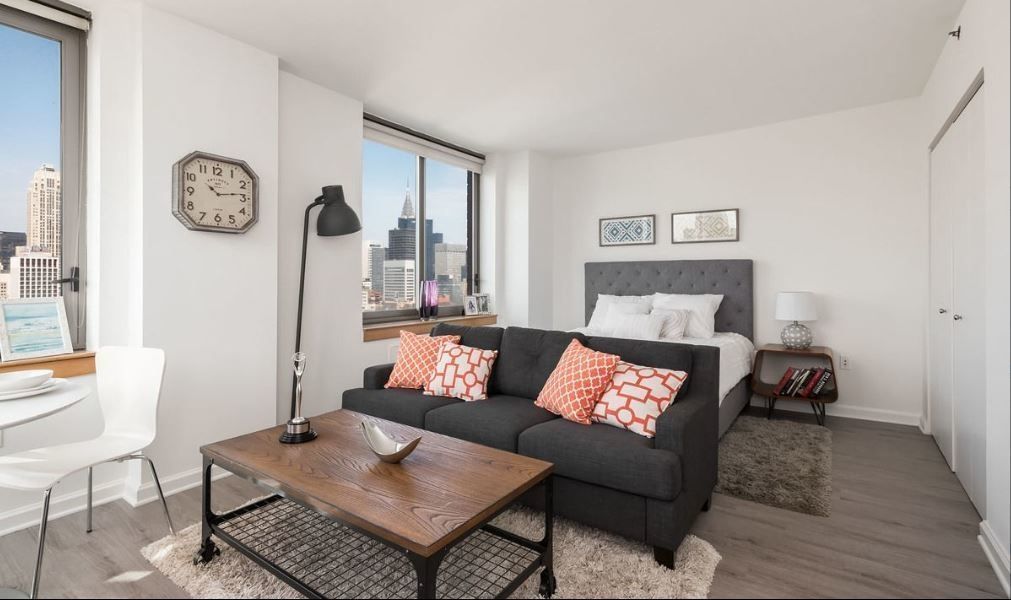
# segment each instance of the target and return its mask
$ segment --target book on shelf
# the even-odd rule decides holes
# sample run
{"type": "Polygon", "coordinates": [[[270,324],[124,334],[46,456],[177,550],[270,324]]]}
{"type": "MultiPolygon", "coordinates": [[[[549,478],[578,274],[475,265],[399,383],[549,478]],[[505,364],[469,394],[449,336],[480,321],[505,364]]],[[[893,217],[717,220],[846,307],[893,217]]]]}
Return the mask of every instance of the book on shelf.
{"type": "Polygon", "coordinates": [[[802,368],[788,367],[777,384],[773,389],[773,395],[785,397],[816,398],[826,387],[833,375],[831,370],[823,367],[802,368]]]}

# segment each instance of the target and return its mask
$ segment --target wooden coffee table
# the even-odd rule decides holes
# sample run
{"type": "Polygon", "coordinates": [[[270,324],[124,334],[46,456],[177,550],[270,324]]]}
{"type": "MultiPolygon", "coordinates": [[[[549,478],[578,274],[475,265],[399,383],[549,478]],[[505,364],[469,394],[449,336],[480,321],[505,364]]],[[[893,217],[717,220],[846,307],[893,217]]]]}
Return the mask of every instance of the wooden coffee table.
{"type": "Polygon", "coordinates": [[[459,597],[506,597],[542,566],[540,593],[549,596],[556,590],[552,564],[552,464],[344,410],[312,418],[319,438],[303,445],[279,444],[280,426],[201,447],[203,462],[202,542],[193,562],[209,563],[219,552],[211,536],[220,538],[307,597],[459,597]],[[543,486],[545,502],[544,536],[534,541],[488,524],[535,485],[543,486]],[[273,493],[268,497],[220,515],[211,510],[211,466],[216,466],[257,483],[273,493]],[[417,449],[400,464],[384,464],[369,450],[359,427],[363,419],[373,420],[388,433],[403,440],[424,437],[417,449]]]}

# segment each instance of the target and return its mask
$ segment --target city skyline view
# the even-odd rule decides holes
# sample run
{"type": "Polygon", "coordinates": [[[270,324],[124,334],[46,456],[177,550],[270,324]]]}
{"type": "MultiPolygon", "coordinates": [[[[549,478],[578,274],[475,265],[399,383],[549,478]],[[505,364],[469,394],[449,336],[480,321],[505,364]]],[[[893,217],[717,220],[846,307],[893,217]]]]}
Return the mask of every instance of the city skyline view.
{"type": "Polygon", "coordinates": [[[10,93],[0,94],[0,299],[51,297],[61,295],[61,285],[52,282],[61,277],[62,231],[62,195],[60,165],[60,130],[61,88],[60,44],[55,41],[0,24],[0,56],[11,59],[0,62],[0,85],[10,93]]]}
{"type": "Polygon", "coordinates": [[[59,42],[4,25],[0,25],[0,56],[5,57],[0,63],[0,88],[19,92],[0,94],[0,231],[25,232],[27,228],[26,193],[36,171],[42,164],[49,164],[60,170],[60,48],[59,42]]]}
{"type": "Polygon", "coordinates": [[[432,160],[426,160],[425,273],[418,273],[417,200],[417,155],[365,139],[363,143],[363,178],[362,307],[363,311],[402,310],[416,307],[418,280],[436,280],[440,305],[460,305],[468,291],[467,278],[467,170],[432,160]]]}

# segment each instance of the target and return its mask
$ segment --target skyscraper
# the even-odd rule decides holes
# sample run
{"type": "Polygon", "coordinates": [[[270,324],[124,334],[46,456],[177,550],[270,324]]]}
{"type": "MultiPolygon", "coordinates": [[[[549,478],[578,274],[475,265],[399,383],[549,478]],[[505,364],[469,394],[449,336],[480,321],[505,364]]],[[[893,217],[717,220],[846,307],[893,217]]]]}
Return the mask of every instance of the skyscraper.
{"type": "Polygon", "coordinates": [[[0,231],[0,272],[8,273],[10,269],[10,260],[16,253],[16,249],[27,245],[27,237],[25,232],[10,232],[0,231]]]}
{"type": "Polygon", "coordinates": [[[47,252],[20,252],[11,259],[11,270],[8,282],[7,294],[11,299],[26,298],[50,298],[60,296],[60,284],[52,282],[60,277],[60,259],[47,252]]]}
{"type": "Polygon", "coordinates": [[[26,247],[33,252],[45,252],[57,258],[61,256],[62,222],[61,179],[60,174],[52,165],[44,164],[36,170],[27,192],[27,232],[26,247]]]}
{"type": "MultiPolygon", "coordinates": [[[[386,260],[416,260],[416,246],[417,242],[416,217],[409,189],[405,192],[405,199],[401,214],[398,220],[397,228],[388,231],[388,245],[386,255],[386,260]]],[[[435,245],[443,242],[443,233],[435,233],[432,219],[425,219],[425,255],[426,261],[425,280],[435,279],[434,251],[435,245]]]]}
{"type": "Polygon", "coordinates": [[[401,308],[413,305],[416,294],[415,267],[415,260],[386,260],[384,264],[383,287],[383,300],[390,302],[395,302],[401,308]]]}

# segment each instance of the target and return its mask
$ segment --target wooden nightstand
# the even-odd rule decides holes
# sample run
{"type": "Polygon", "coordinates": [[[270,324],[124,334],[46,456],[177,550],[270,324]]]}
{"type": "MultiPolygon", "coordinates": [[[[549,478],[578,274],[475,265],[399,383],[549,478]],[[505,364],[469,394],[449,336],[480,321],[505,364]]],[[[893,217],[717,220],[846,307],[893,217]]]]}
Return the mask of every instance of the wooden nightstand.
{"type": "Polygon", "coordinates": [[[768,344],[760,347],[757,351],[751,382],[752,393],[765,397],[768,411],[767,416],[771,418],[777,400],[781,399],[806,401],[810,403],[819,425],[824,425],[826,416],[826,405],[835,402],[838,398],[838,382],[832,349],[822,346],[813,346],[804,350],[796,350],[787,348],[781,344],[768,344]],[[786,366],[805,367],[824,366],[832,371],[832,377],[817,397],[807,398],[795,396],[777,395],[774,391],[786,366]],[[767,357],[779,357],[784,366],[775,373],[776,380],[770,382],[762,379],[763,367],[767,357]]]}

